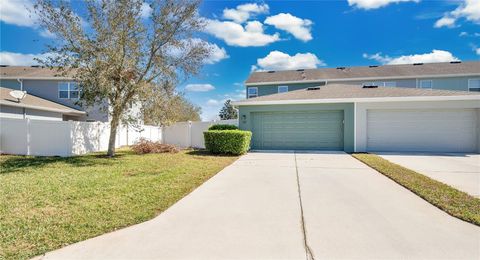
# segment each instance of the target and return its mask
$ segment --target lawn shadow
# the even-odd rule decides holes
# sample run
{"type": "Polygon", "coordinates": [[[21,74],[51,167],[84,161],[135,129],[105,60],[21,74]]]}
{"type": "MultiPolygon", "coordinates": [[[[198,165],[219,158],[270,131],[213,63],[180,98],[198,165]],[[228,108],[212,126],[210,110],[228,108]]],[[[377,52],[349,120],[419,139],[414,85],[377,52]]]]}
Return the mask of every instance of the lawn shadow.
{"type": "Polygon", "coordinates": [[[222,157],[237,157],[237,155],[229,154],[216,154],[212,153],[205,149],[193,149],[193,150],[186,152],[186,154],[196,156],[206,156],[213,157],[211,156],[222,157]]]}
{"type": "MultiPolygon", "coordinates": [[[[87,167],[97,165],[111,165],[115,163],[120,159],[126,155],[126,153],[119,153],[113,158],[108,157],[104,154],[96,153],[92,154],[77,156],[67,157],[51,156],[12,156],[9,158],[0,161],[0,175],[19,171],[25,168],[32,167],[45,167],[52,164],[59,163],[64,163],[74,167],[87,167]]],[[[4,156],[10,156],[8,155],[1,155],[4,156]]]]}

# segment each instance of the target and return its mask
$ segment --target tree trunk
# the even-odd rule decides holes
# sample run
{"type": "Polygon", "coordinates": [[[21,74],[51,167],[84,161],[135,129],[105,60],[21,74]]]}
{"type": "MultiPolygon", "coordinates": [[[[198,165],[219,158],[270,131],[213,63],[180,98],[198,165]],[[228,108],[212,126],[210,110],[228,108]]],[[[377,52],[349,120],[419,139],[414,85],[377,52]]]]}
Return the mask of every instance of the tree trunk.
{"type": "Polygon", "coordinates": [[[116,137],[117,129],[119,124],[120,118],[120,114],[117,110],[115,107],[114,110],[112,114],[112,119],[110,123],[110,133],[108,147],[107,156],[112,157],[116,156],[115,155],[115,149],[116,137]]]}

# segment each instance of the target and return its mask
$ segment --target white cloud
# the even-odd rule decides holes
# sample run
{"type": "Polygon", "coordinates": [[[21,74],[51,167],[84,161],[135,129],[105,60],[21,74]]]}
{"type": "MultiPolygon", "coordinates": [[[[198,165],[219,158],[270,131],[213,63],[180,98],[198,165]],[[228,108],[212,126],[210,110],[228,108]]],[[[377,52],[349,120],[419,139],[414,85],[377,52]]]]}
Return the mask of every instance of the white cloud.
{"type": "Polygon", "coordinates": [[[257,65],[252,66],[252,70],[283,70],[304,69],[315,68],[318,66],[324,66],[325,64],[322,60],[318,59],[316,55],[311,53],[298,53],[292,56],[288,54],[278,51],[271,51],[266,57],[257,59],[257,65]]]}
{"type": "Polygon", "coordinates": [[[268,13],[269,9],[269,7],[267,4],[263,4],[259,5],[255,3],[248,3],[246,4],[239,5],[234,9],[224,9],[223,12],[223,18],[231,20],[237,23],[242,23],[246,21],[252,16],[258,14],[268,13]]]}
{"type": "Polygon", "coordinates": [[[216,106],[223,105],[223,103],[227,100],[223,99],[209,99],[206,103],[207,106],[216,106]]]}
{"type": "Polygon", "coordinates": [[[276,15],[267,17],[264,23],[273,26],[278,29],[286,31],[290,33],[296,38],[305,42],[311,40],[312,40],[311,29],[312,21],[307,19],[302,19],[298,17],[294,16],[289,13],[281,13],[276,15]]]}
{"type": "MultiPolygon", "coordinates": [[[[34,3],[30,0],[0,0],[0,21],[5,23],[14,25],[18,26],[29,27],[34,29],[38,31],[39,35],[46,38],[55,38],[54,34],[43,28],[39,27],[38,18],[37,14],[35,12],[34,3]]],[[[83,27],[87,27],[87,22],[81,17],[74,14],[80,19],[80,23],[83,27]]]]}
{"type": "Polygon", "coordinates": [[[259,21],[252,21],[248,22],[244,27],[240,24],[234,22],[226,21],[211,20],[207,20],[207,24],[205,28],[206,32],[211,34],[220,39],[224,40],[228,45],[235,46],[245,47],[254,46],[264,46],[276,41],[281,40],[278,33],[271,35],[264,33],[263,26],[259,21]]]}
{"type": "Polygon", "coordinates": [[[436,22],[434,26],[438,28],[446,26],[447,27],[454,27],[455,23],[460,19],[463,18],[471,22],[475,23],[480,24],[480,0],[464,0],[454,11],[448,12],[440,19],[436,22]]]}
{"type": "Polygon", "coordinates": [[[381,52],[372,55],[364,54],[363,55],[364,58],[375,60],[383,64],[403,64],[424,63],[445,62],[456,61],[460,60],[454,56],[450,52],[442,50],[434,50],[430,53],[406,55],[392,58],[387,55],[382,56],[381,52]]]}
{"type": "Polygon", "coordinates": [[[143,2],[141,8],[141,14],[140,12],[141,17],[145,19],[149,17],[151,14],[153,10],[147,2],[143,2]]]}
{"type": "Polygon", "coordinates": [[[209,84],[189,84],[185,86],[185,91],[190,92],[206,92],[214,90],[215,88],[213,85],[209,84]]]}
{"type": "Polygon", "coordinates": [[[41,30],[39,33],[39,35],[45,38],[56,38],[56,35],[45,29],[46,30],[41,30]]]}
{"type": "Polygon", "coordinates": [[[480,55],[480,48],[476,48],[475,52],[476,52],[477,55],[480,55]]]}
{"type": "Polygon", "coordinates": [[[456,18],[454,18],[449,16],[445,16],[435,22],[434,26],[435,28],[448,27],[450,28],[455,27],[456,18]]]}
{"type": "Polygon", "coordinates": [[[36,26],[36,16],[34,13],[30,13],[34,8],[33,3],[29,0],[0,0],[0,21],[10,24],[17,25],[17,26],[34,27],[36,26]]]}
{"type": "Polygon", "coordinates": [[[419,0],[348,0],[349,7],[350,6],[354,6],[361,9],[365,9],[367,10],[371,9],[375,9],[386,6],[393,3],[408,2],[419,2],[419,0]]]}
{"type": "Polygon", "coordinates": [[[461,37],[480,37],[480,33],[478,32],[470,33],[463,31],[458,35],[461,37]]]}
{"type": "Polygon", "coordinates": [[[224,48],[219,46],[215,44],[207,43],[211,50],[211,56],[206,59],[205,63],[209,64],[213,64],[225,59],[229,58],[229,56],[224,48]]]}
{"type": "Polygon", "coordinates": [[[0,64],[5,65],[18,66],[22,66],[37,65],[39,64],[35,59],[35,58],[44,59],[52,55],[51,53],[39,54],[30,54],[16,53],[4,51],[0,52],[0,64]]]}

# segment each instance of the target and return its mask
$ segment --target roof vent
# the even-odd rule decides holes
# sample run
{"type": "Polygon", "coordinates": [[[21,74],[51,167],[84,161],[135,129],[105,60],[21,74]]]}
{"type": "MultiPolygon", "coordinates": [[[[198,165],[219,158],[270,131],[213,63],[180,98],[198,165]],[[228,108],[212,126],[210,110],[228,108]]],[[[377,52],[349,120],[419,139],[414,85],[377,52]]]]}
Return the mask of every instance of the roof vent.
{"type": "Polygon", "coordinates": [[[303,69],[297,69],[296,71],[297,71],[301,72],[305,70],[303,69]]]}
{"type": "Polygon", "coordinates": [[[269,71],[266,73],[275,73],[275,71],[271,70],[273,71],[269,71]]]}
{"type": "Polygon", "coordinates": [[[370,65],[369,68],[373,68],[380,67],[378,65],[370,65]]]}
{"type": "Polygon", "coordinates": [[[312,86],[314,87],[309,87],[308,86],[307,91],[318,90],[320,89],[320,86],[312,86]]]}
{"type": "Polygon", "coordinates": [[[0,65],[0,67],[9,67],[9,65],[0,65]]]}
{"type": "Polygon", "coordinates": [[[462,62],[460,61],[452,61],[449,63],[454,64],[459,64],[462,62]]]}
{"type": "Polygon", "coordinates": [[[425,63],[413,63],[414,66],[423,65],[425,63]]]}
{"type": "Polygon", "coordinates": [[[344,67],[337,67],[336,69],[340,70],[344,70],[346,68],[344,67]]]}
{"type": "Polygon", "coordinates": [[[378,86],[376,85],[364,85],[363,88],[366,89],[378,88],[378,86]]]}

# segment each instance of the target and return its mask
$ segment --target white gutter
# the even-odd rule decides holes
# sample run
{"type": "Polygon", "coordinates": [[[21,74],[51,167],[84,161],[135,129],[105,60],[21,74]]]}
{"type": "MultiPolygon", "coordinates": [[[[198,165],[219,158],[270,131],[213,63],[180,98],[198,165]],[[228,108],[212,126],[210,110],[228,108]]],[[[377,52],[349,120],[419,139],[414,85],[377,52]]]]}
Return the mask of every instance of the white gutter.
{"type": "Polygon", "coordinates": [[[374,80],[382,80],[403,79],[407,79],[430,78],[434,78],[457,77],[469,77],[471,76],[476,77],[480,76],[480,73],[466,73],[462,74],[452,74],[430,75],[425,75],[399,76],[377,77],[369,77],[347,78],[338,78],[326,79],[304,80],[282,81],[260,82],[254,82],[250,83],[244,82],[245,86],[256,86],[269,85],[288,84],[311,83],[329,82],[329,81],[333,82],[338,81],[350,81],[367,80],[365,81],[374,80]]]}
{"type": "Polygon", "coordinates": [[[239,101],[231,102],[235,106],[242,106],[265,105],[295,104],[311,104],[334,103],[349,103],[376,102],[390,102],[413,101],[457,101],[472,100],[476,100],[480,101],[480,95],[462,95],[458,96],[425,96],[403,97],[387,97],[365,98],[343,98],[321,99],[309,99],[287,100],[281,100],[259,101],[239,101]]]}
{"type": "Polygon", "coordinates": [[[74,114],[85,115],[86,113],[85,111],[73,110],[64,109],[48,108],[39,106],[29,105],[24,104],[20,103],[5,102],[4,100],[0,100],[0,105],[10,106],[15,107],[26,108],[38,110],[54,112],[62,113],[67,114],[74,114]]]}

